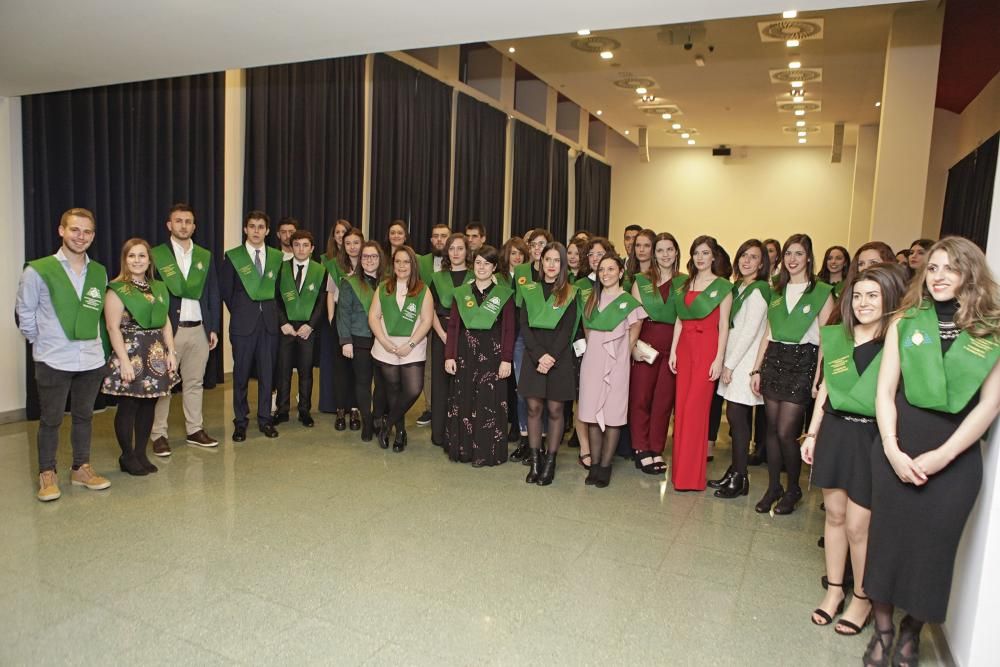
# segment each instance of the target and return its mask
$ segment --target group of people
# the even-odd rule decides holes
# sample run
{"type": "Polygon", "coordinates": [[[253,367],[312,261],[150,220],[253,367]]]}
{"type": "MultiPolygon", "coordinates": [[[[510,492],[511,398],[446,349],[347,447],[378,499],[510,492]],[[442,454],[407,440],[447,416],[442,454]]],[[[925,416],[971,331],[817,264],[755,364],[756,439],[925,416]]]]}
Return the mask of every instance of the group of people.
{"type": "Polygon", "coordinates": [[[60,219],[61,248],[53,255],[28,262],[18,288],[18,325],[32,346],[41,417],[38,439],[40,501],[59,498],[55,458],[67,395],[72,404],[73,483],[98,490],[111,485],[89,465],[91,411],[98,391],[117,397],[115,424],[121,471],[140,476],[157,472],[147,453],[170,456],[167,423],[171,390],[181,382],[187,443],[215,447],[201,420],[203,381],[209,353],[219,342],[222,303],[229,309],[233,360],[234,443],[247,439],[249,380],[257,378],[256,425],[270,439],[291,415],[293,369],[298,377],[296,408],[302,427],[312,427],[312,378],[319,361],[319,410],[334,414],[334,429],[360,431],[360,439],[400,453],[407,448],[406,414],[425,393],[432,439],[453,460],[484,468],[517,459],[528,466],[527,484],[553,484],[558,451],[569,429],[589,486],[608,487],[615,455],[625,452],[644,473],[669,476],[676,491],[714,490],[726,500],[749,494],[748,465],[766,460],[769,481],[755,511],[789,515],[802,498],[801,463],[806,462],[825,502],[826,593],[811,621],[856,635],[874,618],[875,631],[865,655],[865,664],[916,664],[921,625],[944,620],[957,546],[983,476],[979,439],[1000,411],[1000,292],[979,247],[960,237],[916,241],[902,259],[882,242],[865,243],[852,255],[840,245],[829,249],[817,267],[809,235],[742,242],[732,258],[711,235],[692,241],[685,264],[675,236],[631,225],[625,231],[623,257],[609,239],[579,231],[564,245],[540,228],[493,247],[479,222],[457,232],[442,224],[431,229],[431,252],[419,256],[410,246],[406,223],[393,221],[383,244],[338,219],[317,262],[314,236],[289,217],[277,223],[278,248],[265,245],[272,223],[264,211],[249,211],[244,222],[245,242],[218,259],[193,241],[196,219],[190,206],[178,203],[167,214],[168,241],[155,247],[139,237],[125,242],[116,279],[86,254],[96,232],[95,216],[85,209],[70,209],[60,219]],[[705,479],[725,404],[732,442],[732,463],[720,479],[705,479]],[[907,610],[894,643],[893,607],[907,610]],[[671,465],[663,457],[672,415],[671,465]],[[845,609],[849,573],[854,575],[850,606],[845,609]]]}

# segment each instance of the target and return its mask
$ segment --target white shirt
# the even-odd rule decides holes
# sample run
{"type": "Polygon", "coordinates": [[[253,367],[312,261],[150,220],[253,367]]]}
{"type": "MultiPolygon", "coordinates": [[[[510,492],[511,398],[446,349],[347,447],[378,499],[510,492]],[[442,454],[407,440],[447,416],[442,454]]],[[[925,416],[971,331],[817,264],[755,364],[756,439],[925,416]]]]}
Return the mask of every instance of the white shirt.
{"type": "Polygon", "coordinates": [[[293,274],[293,280],[299,271],[299,267],[303,267],[301,271],[301,276],[297,282],[296,286],[298,291],[301,292],[303,283],[307,275],[309,260],[301,262],[293,259],[292,266],[293,274]]]}
{"type": "Polygon", "coordinates": [[[294,255],[294,253],[289,251],[284,251],[286,250],[282,249],[282,261],[287,261],[293,259],[294,255]]]}
{"type": "Polygon", "coordinates": [[[266,246],[262,245],[259,248],[254,246],[248,242],[245,242],[245,247],[249,255],[251,265],[256,269],[256,253],[259,251],[260,260],[262,268],[266,268],[267,254],[266,246]]]}
{"type": "MultiPolygon", "coordinates": [[[[788,283],[785,288],[784,293],[787,312],[791,313],[797,305],[802,296],[809,286],[809,281],[802,283],[788,283]]],[[[807,343],[819,346],[820,340],[819,314],[813,320],[803,337],[797,344],[805,344],[807,343]]],[[[774,341],[773,337],[769,337],[769,341],[774,341]]],[[[794,343],[785,343],[788,344],[796,344],[794,343]]]]}
{"type": "MultiPolygon", "coordinates": [[[[193,242],[189,243],[189,247],[186,251],[172,236],[170,240],[176,260],[179,269],[186,280],[188,276],[192,262],[193,250],[193,242]]],[[[184,322],[194,322],[202,320],[202,313],[199,301],[193,299],[181,298],[179,321],[184,322]]]]}
{"type": "Polygon", "coordinates": [[[443,258],[444,257],[436,256],[433,259],[433,272],[437,272],[441,271],[441,269],[443,258]]]}

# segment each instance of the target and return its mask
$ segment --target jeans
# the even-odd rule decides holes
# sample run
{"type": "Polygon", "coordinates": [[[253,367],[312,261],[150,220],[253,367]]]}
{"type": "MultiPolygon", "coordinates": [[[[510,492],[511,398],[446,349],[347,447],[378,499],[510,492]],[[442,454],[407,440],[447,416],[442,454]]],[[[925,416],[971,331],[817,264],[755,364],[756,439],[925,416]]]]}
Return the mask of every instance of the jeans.
{"type": "Polygon", "coordinates": [[[39,471],[56,470],[56,455],[59,443],[59,431],[63,418],[68,395],[71,402],[72,426],[70,436],[73,453],[73,468],[89,463],[90,455],[93,411],[96,398],[106,372],[106,365],[87,371],[74,372],[54,369],[42,362],[35,362],[35,375],[39,400],[40,418],[37,440],[39,471]]]}

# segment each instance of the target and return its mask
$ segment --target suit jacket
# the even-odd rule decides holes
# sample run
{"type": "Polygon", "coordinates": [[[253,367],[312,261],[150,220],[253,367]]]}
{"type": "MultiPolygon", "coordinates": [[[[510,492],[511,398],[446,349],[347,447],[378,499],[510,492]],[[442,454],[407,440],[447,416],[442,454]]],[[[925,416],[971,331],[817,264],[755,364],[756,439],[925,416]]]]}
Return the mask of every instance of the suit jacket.
{"type": "MultiPolygon", "coordinates": [[[[201,308],[202,320],[206,336],[212,332],[221,337],[221,301],[218,280],[216,272],[218,268],[216,258],[212,257],[212,262],[206,276],[206,281],[199,302],[201,308]]],[[[176,333],[180,319],[181,298],[175,296],[171,293],[169,297],[169,305],[168,316],[171,323],[173,332],[176,333]]],[[[173,244],[168,240],[167,244],[173,251],[173,244]]]]}
{"type": "MultiPolygon", "coordinates": [[[[219,287],[222,299],[230,312],[230,335],[248,336],[254,333],[259,320],[263,321],[264,330],[270,334],[279,334],[279,328],[277,311],[278,307],[274,298],[258,302],[251,299],[228,256],[224,255],[219,270],[219,287]]],[[[276,280],[275,287],[276,297],[279,288],[276,280]]]]}
{"type": "MultiPolygon", "coordinates": [[[[326,289],[325,291],[327,273],[324,271],[316,301],[307,322],[313,331],[317,331],[323,320],[326,310],[326,289]]],[[[278,294],[276,300],[278,307],[277,312],[279,329],[282,326],[291,322],[288,318],[284,299],[280,296],[280,277],[279,275],[278,294]]],[[[286,260],[282,266],[282,271],[293,271],[294,277],[294,268],[292,265],[293,260],[286,260]]],[[[300,326],[302,322],[298,321],[296,324],[300,326]]]]}

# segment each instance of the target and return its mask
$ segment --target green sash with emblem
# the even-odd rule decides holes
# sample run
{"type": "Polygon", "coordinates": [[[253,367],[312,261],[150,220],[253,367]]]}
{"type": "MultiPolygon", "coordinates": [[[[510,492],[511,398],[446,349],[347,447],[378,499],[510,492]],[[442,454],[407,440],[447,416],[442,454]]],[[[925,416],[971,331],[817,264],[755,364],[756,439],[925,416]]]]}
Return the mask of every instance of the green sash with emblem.
{"type": "Polygon", "coordinates": [[[311,318],[312,312],[323,286],[322,281],[326,273],[324,266],[310,259],[300,292],[294,278],[294,259],[282,264],[280,275],[280,290],[288,320],[294,322],[302,322],[307,321],[311,318]]]}
{"type": "Polygon", "coordinates": [[[523,301],[527,310],[529,325],[534,328],[550,330],[554,330],[571,303],[577,298],[577,289],[574,285],[569,287],[569,292],[566,299],[562,305],[556,305],[554,291],[546,300],[541,283],[531,282],[520,286],[523,301]]]}
{"type": "Polygon", "coordinates": [[[832,285],[817,281],[812,290],[804,292],[795,306],[790,313],[786,305],[784,294],[776,291],[772,293],[768,309],[768,318],[771,329],[772,340],[788,343],[798,344],[806,334],[813,321],[818,317],[827,299],[832,291],[832,285]]]}
{"type": "Polygon", "coordinates": [[[832,292],[834,300],[838,300],[843,292],[846,286],[846,281],[842,280],[833,285],[833,289],[832,292]]]}
{"type": "Polygon", "coordinates": [[[274,248],[266,248],[265,257],[263,264],[263,275],[258,275],[256,268],[244,243],[226,252],[238,275],[248,296],[255,301],[263,301],[274,298],[275,287],[282,262],[282,252],[274,248]]]}
{"type": "Polygon", "coordinates": [[[624,292],[612,300],[602,311],[596,307],[592,309],[589,318],[584,311],[583,322],[586,329],[607,332],[613,331],[618,325],[626,319],[631,312],[641,305],[630,293],[624,292]]]}
{"type": "Polygon", "coordinates": [[[908,402],[916,407],[950,413],[960,413],[978,390],[1000,357],[1000,345],[995,337],[973,337],[966,331],[962,331],[946,353],[942,355],[939,327],[936,311],[928,300],[924,300],[920,307],[908,310],[898,322],[900,356],[905,395],[908,402]]]}
{"type": "MultiPolygon", "coordinates": [[[[438,302],[444,309],[450,310],[454,299],[454,295],[457,288],[454,284],[451,270],[443,270],[432,274],[432,283],[434,287],[438,302]]],[[[465,285],[475,278],[471,272],[467,270],[461,284],[465,285]]]]}
{"type": "Polygon", "coordinates": [[[323,262],[323,265],[332,280],[333,284],[339,288],[345,276],[344,272],[336,258],[328,259],[323,262]]]}
{"type": "Polygon", "coordinates": [[[733,286],[733,302],[730,314],[730,327],[732,327],[736,316],[744,303],[754,292],[759,291],[766,304],[770,298],[770,287],[767,281],[763,280],[758,280],[749,284],[742,292],[739,289],[742,283],[738,283],[733,286]]]}
{"type": "MultiPolygon", "coordinates": [[[[644,274],[636,274],[635,283],[638,287],[640,301],[651,321],[669,324],[674,324],[677,318],[676,302],[673,293],[673,282],[668,292],[668,297],[664,300],[659,289],[644,274]]],[[[685,279],[686,275],[680,274],[671,280],[685,279]]]]}
{"type": "Polygon", "coordinates": [[[179,298],[195,300],[200,299],[206,282],[211,260],[211,253],[206,249],[196,244],[192,244],[191,264],[186,279],[179,267],[171,243],[165,243],[152,248],[152,259],[157,272],[171,294],[179,298]]]}
{"type": "Polygon", "coordinates": [[[578,297],[581,307],[586,303],[594,289],[595,285],[586,274],[571,284],[577,289],[578,297]]]}
{"type": "Polygon", "coordinates": [[[418,269],[422,281],[427,285],[431,284],[434,274],[434,257],[433,253],[428,253],[426,254],[417,256],[418,269]]]}
{"type": "Polygon", "coordinates": [[[498,281],[485,296],[482,304],[478,304],[472,289],[472,284],[465,283],[454,289],[454,296],[458,303],[458,310],[465,327],[470,330],[488,330],[492,328],[506,303],[513,294],[513,289],[498,281]]]}
{"type": "Polygon", "coordinates": [[[685,303],[685,293],[684,280],[678,281],[679,276],[673,280],[674,290],[674,298],[678,318],[682,320],[699,320],[704,318],[717,308],[726,297],[731,293],[732,285],[726,278],[717,277],[703,290],[697,295],[689,306],[685,303]]]}
{"type": "Polygon", "coordinates": [[[82,296],[78,297],[75,289],[60,261],[53,255],[27,262],[42,278],[48,288],[53,307],[64,332],[69,340],[92,340],[101,336],[104,292],[107,281],[107,274],[104,266],[93,260],[87,261],[82,296]]]}
{"type": "Polygon", "coordinates": [[[520,308],[523,304],[523,299],[520,288],[529,283],[534,283],[532,275],[531,265],[530,261],[526,261],[521,264],[516,266],[514,269],[513,281],[515,293],[515,305],[520,308]]]}
{"type": "Polygon", "coordinates": [[[367,282],[362,279],[359,275],[354,274],[346,278],[345,283],[349,285],[363,307],[366,313],[370,310],[374,295],[374,292],[367,282]]]}
{"type": "Polygon", "coordinates": [[[149,285],[151,294],[147,294],[136,287],[130,282],[113,281],[107,286],[116,293],[134,320],[144,329],[158,329],[164,327],[167,321],[167,316],[169,305],[169,296],[167,287],[162,281],[152,280],[149,285]]]}
{"type": "Polygon", "coordinates": [[[859,374],[853,355],[855,346],[845,327],[841,324],[821,327],[821,344],[823,356],[823,374],[831,404],[836,410],[868,417],[875,417],[875,401],[877,380],[882,354],[881,349],[864,372],[859,374]]]}
{"type": "Polygon", "coordinates": [[[391,294],[387,293],[384,282],[378,287],[378,294],[382,310],[382,315],[388,335],[402,337],[411,335],[413,331],[416,320],[419,316],[422,303],[427,290],[426,286],[422,287],[418,294],[414,296],[406,296],[402,308],[398,307],[396,293],[391,294]]]}

